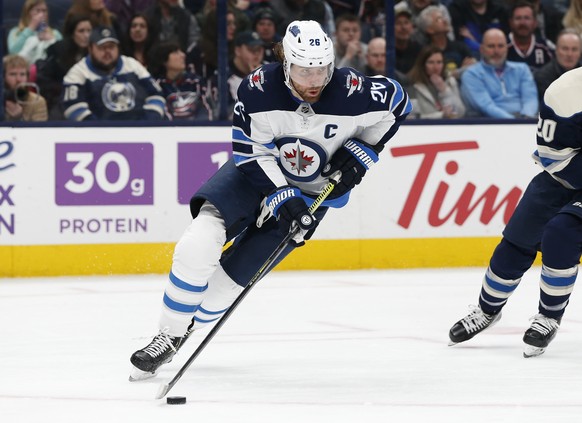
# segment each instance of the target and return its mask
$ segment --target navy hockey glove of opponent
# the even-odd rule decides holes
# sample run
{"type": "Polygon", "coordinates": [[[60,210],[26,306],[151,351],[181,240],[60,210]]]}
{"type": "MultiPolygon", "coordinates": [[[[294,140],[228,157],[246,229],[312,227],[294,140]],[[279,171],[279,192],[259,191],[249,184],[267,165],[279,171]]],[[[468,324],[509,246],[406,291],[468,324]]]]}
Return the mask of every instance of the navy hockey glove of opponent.
{"type": "Polygon", "coordinates": [[[325,177],[332,175],[336,171],[341,171],[341,179],[332,192],[329,197],[330,199],[340,197],[348,192],[361,182],[362,178],[370,167],[379,160],[378,154],[371,147],[356,139],[350,139],[345,143],[343,147],[336,151],[328,163],[324,168],[321,174],[325,177]]]}

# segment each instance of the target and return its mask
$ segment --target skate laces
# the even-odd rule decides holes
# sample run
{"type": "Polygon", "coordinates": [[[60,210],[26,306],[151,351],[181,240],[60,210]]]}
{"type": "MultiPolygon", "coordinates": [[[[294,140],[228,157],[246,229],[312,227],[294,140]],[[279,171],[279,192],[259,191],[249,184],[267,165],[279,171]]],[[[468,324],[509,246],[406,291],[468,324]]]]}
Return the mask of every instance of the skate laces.
{"type": "Polygon", "coordinates": [[[477,331],[487,326],[492,320],[492,316],[486,314],[477,306],[473,305],[469,307],[470,311],[469,315],[462,319],[461,322],[469,334],[470,333],[477,331]]]}
{"type": "Polygon", "coordinates": [[[559,323],[555,319],[545,316],[539,313],[535,315],[529,320],[533,321],[530,328],[544,335],[548,335],[551,331],[559,328],[559,323]]]}
{"type": "Polygon", "coordinates": [[[166,331],[162,331],[157,335],[156,335],[152,341],[143,351],[148,354],[152,357],[156,357],[162,354],[167,351],[168,347],[177,352],[173,342],[174,337],[168,335],[166,331]]]}

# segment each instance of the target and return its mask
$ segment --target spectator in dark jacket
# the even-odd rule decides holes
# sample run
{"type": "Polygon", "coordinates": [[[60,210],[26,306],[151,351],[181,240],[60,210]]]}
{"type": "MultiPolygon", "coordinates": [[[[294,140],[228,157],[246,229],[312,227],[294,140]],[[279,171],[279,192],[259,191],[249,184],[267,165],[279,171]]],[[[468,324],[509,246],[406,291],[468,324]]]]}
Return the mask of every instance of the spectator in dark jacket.
{"type": "Polygon", "coordinates": [[[579,67],[582,53],[582,40],[579,34],[576,30],[570,28],[561,31],[558,36],[555,54],[555,57],[548,63],[534,72],[534,77],[537,86],[540,103],[543,98],[545,91],[549,85],[567,71],[579,67]]]}
{"type": "Polygon", "coordinates": [[[181,49],[185,52],[197,44],[200,38],[200,27],[195,17],[187,10],[179,6],[178,0],[158,0],[156,4],[145,13],[152,25],[153,32],[158,35],[158,41],[163,42],[178,42],[181,49]]]}
{"type": "Polygon", "coordinates": [[[455,38],[466,43],[474,53],[478,55],[484,32],[491,28],[496,28],[501,29],[506,35],[508,32],[508,16],[507,11],[504,6],[493,0],[453,0],[449,7],[455,38]]]}
{"type": "Polygon", "coordinates": [[[64,115],[59,103],[63,85],[63,78],[70,69],[88,53],[89,38],[92,28],[91,22],[89,17],[84,15],[69,15],[64,27],[64,39],[50,46],[47,50],[47,59],[36,61],[37,73],[37,83],[41,92],[46,99],[49,116],[49,120],[64,120],[64,115]]]}
{"type": "Polygon", "coordinates": [[[207,94],[207,87],[204,81],[200,76],[188,71],[186,65],[186,55],[177,43],[161,43],[151,49],[150,55],[151,57],[149,70],[161,88],[166,102],[167,115],[170,120],[206,121],[213,120],[211,100],[207,94]]]}

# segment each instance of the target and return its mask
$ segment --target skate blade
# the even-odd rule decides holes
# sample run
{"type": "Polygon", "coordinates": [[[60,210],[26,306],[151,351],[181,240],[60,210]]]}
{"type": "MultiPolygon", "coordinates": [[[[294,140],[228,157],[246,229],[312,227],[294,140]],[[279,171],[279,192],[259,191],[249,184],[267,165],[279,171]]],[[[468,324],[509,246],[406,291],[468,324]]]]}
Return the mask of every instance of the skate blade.
{"type": "Polygon", "coordinates": [[[145,380],[152,378],[156,376],[157,372],[146,372],[139,369],[135,367],[132,367],[132,370],[129,376],[129,381],[132,382],[140,381],[145,380]]]}
{"type": "Polygon", "coordinates": [[[528,358],[535,357],[542,355],[545,351],[545,348],[537,347],[529,345],[526,344],[523,353],[524,358],[528,358]]]}
{"type": "Polygon", "coordinates": [[[448,344],[449,347],[453,346],[458,344],[458,343],[453,341],[449,341],[448,344]]]}

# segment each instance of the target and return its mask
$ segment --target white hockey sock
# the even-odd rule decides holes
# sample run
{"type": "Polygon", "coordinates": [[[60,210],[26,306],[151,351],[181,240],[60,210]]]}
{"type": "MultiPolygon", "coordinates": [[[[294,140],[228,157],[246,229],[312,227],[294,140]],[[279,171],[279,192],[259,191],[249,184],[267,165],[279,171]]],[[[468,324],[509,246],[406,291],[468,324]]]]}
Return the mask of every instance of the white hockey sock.
{"type": "Polygon", "coordinates": [[[209,203],[205,203],[202,207],[199,214],[185,231],[175,248],[172,267],[164,294],[162,312],[159,325],[161,330],[167,328],[169,336],[181,336],[185,334],[195,312],[205,297],[208,289],[208,280],[215,273],[226,237],[225,224],[217,209],[209,203]]]}
{"type": "Polygon", "coordinates": [[[216,321],[224,314],[240,293],[243,288],[237,284],[228,276],[220,264],[208,282],[208,287],[203,301],[196,310],[194,314],[195,320],[194,329],[196,330],[203,327],[209,323],[216,321]]]}

